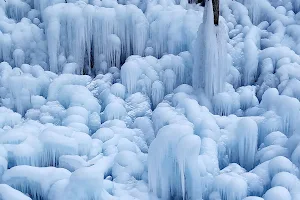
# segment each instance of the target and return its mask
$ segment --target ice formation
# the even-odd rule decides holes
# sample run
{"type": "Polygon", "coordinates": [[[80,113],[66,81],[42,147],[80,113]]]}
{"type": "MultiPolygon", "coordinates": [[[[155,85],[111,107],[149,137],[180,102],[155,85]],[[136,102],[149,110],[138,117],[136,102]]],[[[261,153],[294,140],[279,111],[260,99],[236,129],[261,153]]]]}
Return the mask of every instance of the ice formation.
{"type": "Polygon", "coordinates": [[[195,60],[193,70],[193,86],[196,88],[203,88],[206,94],[210,97],[224,90],[225,78],[227,74],[227,67],[228,63],[227,59],[226,40],[226,27],[221,20],[220,26],[214,26],[214,19],[212,1],[207,1],[204,12],[203,22],[200,26],[198,32],[197,38],[195,41],[195,49],[194,56],[195,60]]]}
{"type": "Polygon", "coordinates": [[[257,138],[258,132],[258,128],[255,121],[254,121],[250,119],[241,119],[238,123],[237,127],[238,143],[239,164],[247,170],[251,170],[253,168],[254,164],[256,151],[257,147],[257,143],[258,137],[257,138]]]}
{"type": "Polygon", "coordinates": [[[0,187],[0,195],[1,199],[6,200],[14,199],[15,200],[29,200],[32,198],[30,198],[21,192],[10,187],[9,185],[5,184],[1,184],[0,187]]]}
{"type": "Polygon", "coordinates": [[[192,0],[0,0],[0,199],[11,200],[47,199],[52,200],[133,200],[166,200],[170,199],[195,200],[300,200],[300,131],[299,127],[300,95],[300,30],[299,20],[300,0],[221,0],[219,25],[215,26],[212,0],[206,0],[200,4],[192,0]]]}
{"type": "Polygon", "coordinates": [[[188,198],[194,199],[201,195],[201,190],[197,188],[200,178],[200,174],[196,167],[197,165],[197,157],[200,151],[201,139],[197,136],[193,135],[193,131],[191,127],[188,126],[176,125],[175,124],[166,126],[160,129],[157,136],[151,144],[149,150],[148,164],[151,166],[148,170],[150,192],[151,191],[157,196],[163,199],[172,199],[177,198],[190,199],[188,198]],[[169,140],[171,136],[172,140],[169,140]],[[175,168],[175,171],[171,170],[175,168]],[[186,146],[188,143],[189,147],[186,146]]]}

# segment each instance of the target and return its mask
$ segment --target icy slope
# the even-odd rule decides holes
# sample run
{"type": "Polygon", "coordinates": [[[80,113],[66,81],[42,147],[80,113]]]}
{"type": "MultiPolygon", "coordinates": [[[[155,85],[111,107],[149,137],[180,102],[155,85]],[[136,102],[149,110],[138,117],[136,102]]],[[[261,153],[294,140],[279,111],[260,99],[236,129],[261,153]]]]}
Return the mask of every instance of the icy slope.
{"type": "Polygon", "coordinates": [[[5,0],[0,1],[0,199],[69,200],[188,200],[300,200],[300,117],[300,22],[300,0],[220,0],[221,16],[219,26],[214,26],[211,0],[203,7],[187,0],[5,0]]]}

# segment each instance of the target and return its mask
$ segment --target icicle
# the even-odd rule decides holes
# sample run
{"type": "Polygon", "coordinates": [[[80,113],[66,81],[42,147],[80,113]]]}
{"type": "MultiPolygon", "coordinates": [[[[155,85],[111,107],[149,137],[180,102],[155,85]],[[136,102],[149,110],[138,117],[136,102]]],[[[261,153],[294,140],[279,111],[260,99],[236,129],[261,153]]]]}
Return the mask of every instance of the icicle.
{"type": "Polygon", "coordinates": [[[216,30],[217,37],[217,41],[218,47],[216,47],[218,50],[218,65],[219,65],[217,70],[218,76],[215,81],[217,82],[217,92],[221,92],[224,91],[226,83],[226,77],[229,69],[229,64],[227,50],[228,30],[228,29],[224,21],[223,20],[219,20],[219,25],[216,27],[217,31],[216,30]]]}
{"type": "Polygon", "coordinates": [[[89,72],[90,72],[91,68],[95,66],[92,66],[92,62],[94,62],[94,60],[92,60],[93,56],[92,46],[93,32],[93,18],[95,11],[95,7],[91,5],[87,5],[83,10],[84,20],[85,20],[84,24],[85,31],[84,29],[85,35],[85,42],[88,60],[88,69],[85,70],[89,72]]]}
{"type": "Polygon", "coordinates": [[[43,144],[44,148],[43,153],[41,156],[41,165],[39,166],[58,166],[59,162],[59,157],[62,155],[78,155],[78,145],[75,139],[59,134],[61,133],[56,133],[49,131],[44,131],[39,138],[43,144]]]}
{"type": "Polygon", "coordinates": [[[7,170],[3,176],[3,182],[20,191],[33,197],[33,199],[47,199],[47,195],[50,188],[56,181],[70,177],[71,173],[68,170],[51,167],[41,168],[23,165],[21,166],[17,166],[7,170]]]}
{"type": "Polygon", "coordinates": [[[133,30],[133,33],[131,34],[132,38],[131,40],[133,51],[133,55],[138,55],[143,56],[145,48],[146,48],[146,41],[148,40],[149,36],[149,26],[148,21],[143,13],[140,9],[136,9],[136,8],[132,6],[128,6],[128,9],[131,15],[131,20],[133,24],[132,26],[133,30]]]}
{"type": "Polygon", "coordinates": [[[148,175],[150,191],[155,195],[163,199],[185,198],[194,200],[201,196],[201,191],[197,190],[195,185],[198,185],[199,178],[200,174],[197,167],[197,157],[199,153],[201,142],[200,137],[193,135],[193,131],[190,126],[174,124],[172,125],[168,125],[160,129],[157,136],[150,145],[148,157],[149,169],[148,175]],[[192,144],[187,148],[187,143],[192,144]]]}
{"type": "Polygon", "coordinates": [[[19,49],[15,49],[13,53],[14,63],[15,61],[15,67],[19,67],[20,68],[22,64],[26,63],[25,62],[25,55],[23,51],[24,50],[19,49]]]}
{"type": "Polygon", "coordinates": [[[258,144],[260,145],[264,140],[267,135],[272,132],[277,131],[282,131],[283,124],[281,117],[277,116],[273,111],[268,111],[270,112],[266,112],[264,115],[266,118],[258,124],[259,131],[258,144]]]}
{"type": "Polygon", "coordinates": [[[198,166],[197,168],[198,163],[198,159],[194,159],[199,155],[201,143],[201,139],[198,136],[194,135],[190,135],[192,136],[188,136],[184,137],[179,141],[177,149],[178,162],[179,172],[180,170],[181,183],[181,187],[183,198],[183,200],[188,199],[197,199],[200,195],[201,197],[201,189],[197,189],[199,186],[200,181],[199,180],[200,172],[198,166]],[[186,146],[188,143],[190,147],[186,148],[186,146]]]}
{"type": "Polygon", "coordinates": [[[249,16],[251,20],[254,25],[258,25],[260,23],[261,13],[260,8],[259,1],[255,0],[244,0],[243,4],[247,7],[249,12],[249,16]]]}
{"type": "Polygon", "coordinates": [[[60,24],[59,19],[52,19],[51,21],[47,23],[46,29],[46,33],[48,44],[48,51],[49,59],[50,71],[57,73],[59,72],[58,63],[58,56],[60,45],[60,24]]]}
{"type": "Polygon", "coordinates": [[[136,92],[137,88],[137,82],[139,79],[142,73],[142,72],[138,64],[134,61],[129,61],[124,64],[121,69],[121,79],[122,83],[126,88],[129,94],[132,94],[136,92]]]}
{"type": "Polygon", "coordinates": [[[108,52],[107,59],[109,62],[109,67],[114,66],[118,68],[120,68],[120,64],[121,50],[121,43],[120,39],[117,35],[113,34],[112,34],[108,36],[108,52]]]}
{"type": "Polygon", "coordinates": [[[109,120],[117,119],[121,119],[127,115],[126,110],[123,105],[119,103],[113,103],[115,102],[108,104],[105,109],[104,112],[104,117],[106,121],[109,120]]]}
{"type": "Polygon", "coordinates": [[[25,2],[20,0],[9,0],[8,2],[7,0],[6,12],[8,17],[11,18],[16,19],[14,20],[19,21],[24,17],[26,17],[27,13],[31,10],[30,6],[25,2]]]}
{"type": "Polygon", "coordinates": [[[176,75],[173,70],[169,69],[165,70],[162,79],[163,77],[163,82],[165,87],[165,91],[167,95],[168,94],[172,93],[174,88],[175,88],[176,80],[176,75]]]}
{"type": "Polygon", "coordinates": [[[17,200],[32,200],[32,199],[21,192],[13,188],[6,184],[0,184],[0,196],[2,199],[3,200],[12,200],[10,199],[17,200]]]}
{"type": "Polygon", "coordinates": [[[248,187],[246,181],[241,177],[234,173],[225,173],[216,177],[213,185],[215,189],[220,195],[222,200],[239,200],[245,198],[247,195],[247,191],[248,187]]]}
{"type": "Polygon", "coordinates": [[[11,36],[10,34],[2,34],[2,32],[0,32],[0,57],[3,61],[10,62],[11,58],[12,41],[11,36]]]}
{"type": "Polygon", "coordinates": [[[298,100],[294,98],[292,98],[282,95],[278,100],[276,107],[276,112],[282,117],[283,131],[289,138],[292,135],[296,129],[297,125],[299,122],[299,114],[300,105],[298,100]]]}
{"type": "Polygon", "coordinates": [[[212,1],[208,1],[205,6],[203,24],[200,25],[197,38],[194,44],[194,58],[195,60],[193,70],[193,88],[204,88],[205,93],[210,97],[218,93],[223,91],[228,68],[226,44],[226,32],[225,25],[221,24],[217,27],[215,27],[214,22],[213,9],[212,5],[212,1]]]}
{"type": "Polygon", "coordinates": [[[291,2],[293,3],[293,9],[295,13],[298,13],[300,10],[300,1],[299,0],[295,0],[291,2]]]}
{"type": "Polygon", "coordinates": [[[184,83],[186,83],[185,80],[186,71],[185,66],[183,62],[183,59],[180,57],[174,56],[173,60],[173,64],[174,63],[172,68],[174,72],[176,75],[176,87],[184,83]]]}
{"type": "Polygon", "coordinates": [[[238,123],[237,129],[236,130],[236,134],[238,138],[237,140],[238,144],[239,164],[243,167],[248,170],[250,170],[254,167],[255,155],[257,150],[258,132],[258,128],[256,122],[252,120],[249,118],[244,118],[246,119],[241,119],[238,123]]]}
{"type": "Polygon", "coordinates": [[[43,13],[44,9],[48,7],[49,6],[60,3],[65,3],[65,0],[32,0],[33,2],[34,8],[38,10],[42,13],[43,13]]]}
{"type": "Polygon", "coordinates": [[[105,8],[101,7],[101,8],[95,10],[95,13],[93,23],[93,32],[94,32],[93,36],[94,66],[100,66],[102,60],[100,60],[98,55],[103,54],[105,57],[108,67],[112,67],[109,65],[111,64],[111,60],[109,60],[109,51],[107,51],[107,47],[108,47],[112,44],[109,44],[108,38],[110,34],[113,34],[114,27],[116,26],[116,15],[117,15],[116,11],[112,8],[105,8]],[[101,35],[100,36],[96,33],[101,33],[101,35]]]}
{"type": "Polygon", "coordinates": [[[160,81],[155,81],[152,85],[152,90],[151,95],[153,108],[157,108],[156,107],[163,99],[165,95],[165,89],[163,83],[160,81]]]}
{"type": "Polygon", "coordinates": [[[243,85],[245,85],[243,86],[255,84],[254,83],[257,77],[258,58],[258,51],[257,47],[254,42],[250,39],[246,39],[245,44],[244,50],[245,60],[243,67],[243,79],[242,77],[243,85]]]}

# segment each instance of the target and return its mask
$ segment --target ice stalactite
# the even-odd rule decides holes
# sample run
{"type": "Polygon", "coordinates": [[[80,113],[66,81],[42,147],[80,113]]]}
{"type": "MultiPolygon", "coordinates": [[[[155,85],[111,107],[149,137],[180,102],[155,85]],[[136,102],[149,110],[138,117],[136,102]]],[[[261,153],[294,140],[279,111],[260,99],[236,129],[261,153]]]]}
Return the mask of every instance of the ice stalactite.
{"type": "Polygon", "coordinates": [[[150,34],[149,37],[148,52],[152,52],[150,54],[158,58],[162,56],[167,53],[178,54],[181,52],[189,50],[192,42],[197,34],[198,27],[201,22],[201,12],[196,11],[192,9],[187,10],[180,6],[171,5],[169,6],[163,7],[159,5],[149,7],[146,13],[150,26],[149,30],[150,34]],[[171,18],[168,16],[174,16],[171,18]]]}
{"type": "Polygon", "coordinates": [[[298,13],[300,10],[300,1],[298,0],[294,0],[292,1],[293,5],[293,9],[295,13],[298,13]]]}
{"type": "MultiPolygon", "coordinates": [[[[9,78],[7,80],[9,84],[7,86],[9,90],[10,91],[6,94],[12,101],[12,108],[13,108],[18,112],[23,115],[24,115],[27,110],[31,108],[31,95],[41,95],[42,93],[42,87],[47,85],[46,80],[46,76],[44,80],[34,77],[31,74],[25,73],[24,74],[20,68],[14,68],[11,73],[9,78]]],[[[34,68],[38,70],[38,67],[34,68]]]]}
{"type": "Polygon", "coordinates": [[[108,36],[108,43],[111,45],[108,45],[109,49],[108,50],[108,55],[106,56],[108,61],[110,61],[111,62],[107,64],[110,66],[115,66],[120,67],[121,48],[121,42],[120,38],[116,35],[114,34],[112,34],[108,36]]]}
{"type": "Polygon", "coordinates": [[[49,70],[55,73],[59,72],[58,59],[59,48],[60,42],[59,38],[60,36],[60,24],[59,19],[53,19],[51,22],[47,23],[47,25],[45,30],[47,34],[46,33],[47,41],[52,41],[48,43],[48,47],[49,63],[49,70]]]}
{"type": "Polygon", "coordinates": [[[0,36],[0,57],[1,61],[5,61],[9,63],[13,66],[16,61],[22,62],[21,64],[27,63],[31,63],[32,65],[39,64],[46,68],[47,68],[47,64],[45,63],[47,55],[46,54],[46,48],[44,34],[42,29],[36,25],[32,23],[31,19],[24,17],[18,22],[9,18],[8,19],[5,15],[0,17],[2,26],[0,36]]]}
{"type": "Polygon", "coordinates": [[[226,33],[226,27],[221,20],[219,26],[214,26],[214,17],[213,12],[212,1],[208,1],[205,6],[203,22],[200,26],[198,31],[198,35],[194,45],[194,58],[195,60],[193,70],[193,87],[198,88],[203,88],[207,96],[211,97],[220,92],[224,91],[225,80],[227,73],[227,59],[226,40],[227,42],[226,33]]]}
{"type": "Polygon", "coordinates": [[[199,175],[198,160],[196,159],[198,156],[200,151],[201,141],[200,137],[199,137],[195,135],[192,135],[184,137],[179,141],[177,149],[178,163],[180,173],[181,181],[181,187],[183,198],[183,200],[188,199],[195,199],[199,198],[200,195],[201,197],[201,184],[197,178],[198,177],[199,179],[199,175]],[[189,148],[185,149],[187,144],[190,144],[189,148]],[[200,188],[199,186],[200,183],[200,188]]]}
{"type": "MultiPolygon", "coordinates": [[[[100,7],[99,9],[95,9],[93,19],[93,25],[92,29],[87,32],[93,33],[92,38],[92,44],[88,44],[88,46],[91,46],[93,50],[94,65],[95,69],[93,70],[97,70],[97,66],[98,68],[104,60],[105,61],[109,68],[112,61],[113,60],[108,60],[108,56],[112,55],[110,54],[112,53],[107,50],[114,50],[109,46],[112,44],[116,45],[113,43],[109,44],[109,38],[113,38],[113,36],[109,37],[109,36],[115,32],[113,32],[115,25],[116,27],[116,11],[112,8],[106,8],[100,7]],[[99,56],[99,55],[103,55],[104,56],[99,56]]],[[[114,39],[118,41],[118,38],[114,39]]],[[[106,74],[106,71],[102,72],[106,74]]],[[[89,51],[89,49],[86,50],[89,51]]]]}
{"type": "Polygon", "coordinates": [[[171,125],[164,126],[158,133],[157,136],[151,144],[149,150],[148,158],[149,172],[148,170],[149,187],[151,192],[158,197],[164,199],[176,199],[178,198],[195,200],[201,196],[201,189],[199,189],[200,172],[197,168],[197,158],[200,151],[201,141],[199,137],[193,134],[193,130],[190,126],[175,124],[171,125]]]}
{"type": "Polygon", "coordinates": [[[223,92],[215,95],[214,96],[212,99],[214,112],[215,114],[227,116],[231,114],[236,113],[239,108],[240,110],[240,98],[237,92],[223,92]]]}
{"type": "Polygon", "coordinates": [[[19,96],[17,97],[16,95],[15,103],[16,107],[16,111],[22,115],[24,115],[26,111],[30,108],[30,103],[31,105],[30,98],[31,98],[29,90],[28,90],[24,88],[17,94],[19,96]]]}
{"type": "Polygon", "coordinates": [[[258,124],[259,132],[258,144],[260,145],[264,140],[267,135],[272,132],[277,131],[282,131],[283,129],[283,122],[280,116],[276,115],[277,114],[272,111],[269,111],[264,114],[265,119],[258,124]]]}
{"type": "Polygon", "coordinates": [[[68,7],[69,11],[68,10],[68,15],[65,19],[63,18],[62,18],[60,23],[65,25],[67,27],[61,27],[61,33],[59,34],[63,35],[64,39],[61,38],[60,42],[64,44],[65,54],[69,60],[67,61],[71,62],[75,62],[78,64],[79,68],[80,74],[83,74],[84,61],[85,43],[85,35],[84,28],[82,28],[84,25],[84,21],[83,17],[77,17],[82,15],[82,9],[76,6],[72,6],[74,7],[68,7]],[[70,56],[74,58],[74,60],[70,60],[70,56]]]}
{"type": "Polygon", "coordinates": [[[225,90],[226,77],[228,73],[229,69],[229,62],[227,50],[228,33],[228,29],[225,23],[225,21],[221,20],[219,20],[219,24],[220,25],[216,26],[217,32],[217,41],[218,47],[216,47],[218,50],[218,69],[216,72],[218,73],[218,77],[216,78],[217,84],[217,92],[221,92],[225,90]]]}
{"type": "Polygon", "coordinates": [[[11,60],[11,56],[10,52],[12,48],[13,44],[12,43],[11,35],[9,34],[3,34],[1,31],[0,33],[0,59],[4,61],[9,62],[11,60]]]}
{"type": "Polygon", "coordinates": [[[238,145],[238,156],[239,164],[243,167],[248,170],[251,170],[254,166],[255,157],[257,149],[258,135],[258,128],[256,122],[249,118],[239,120],[236,132],[238,140],[237,139],[238,145]]]}
{"type": "Polygon", "coordinates": [[[104,119],[106,120],[121,119],[125,117],[126,115],[126,110],[122,104],[115,102],[111,102],[113,103],[109,103],[105,108],[103,115],[104,115],[104,119]]]}
{"type": "Polygon", "coordinates": [[[16,190],[8,185],[6,184],[0,184],[0,198],[3,200],[32,200],[32,199],[21,192],[17,190],[16,190]]]}
{"type": "Polygon", "coordinates": [[[152,98],[152,102],[153,108],[157,108],[156,107],[163,99],[165,95],[165,89],[163,83],[160,81],[155,81],[154,83],[153,81],[152,88],[151,96],[152,98]]]}
{"type": "Polygon", "coordinates": [[[243,73],[242,82],[243,86],[255,84],[254,83],[257,77],[258,60],[258,56],[259,52],[258,53],[258,48],[255,43],[251,38],[247,38],[244,44],[244,50],[245,60],[243,68],[243,73]]]}
{"type": "Polygon", "coordinates": [[[19,49],[15,49],[13,53],[14,63],[15,63],[15,67],[19,67],[19,69],[24,62],[25,64],[25,54],[23,50],[19,49]]]}
{"type": "Polygon", "coordinates": [[[258,105],[259,103],[259,102],[255,94],[256,90],[257,89],[253,86],[249,86],[245,87],[240,87],[237,91],[239,94],[240,102],[240,106],[242,110],[247,110],[247,109],[258,105]]]}
{"type": "Polygon", "coordinates": [[[107,67],[115,67],[120,68],[121,63],[130,55],[143,55],[144,53],[146,42],[149,37],[149,24],[144,14],[137,7],[130,5],[123,6],[119,5],[112,8],[100,7],[96,7],[82,3],[70,3],[66,4],[57,4],[46,8],[43,15],[45,20],[49,56],[50,70],[55,72],[59,71],[57,60],[60,55],[65,56],[69,62],[75,62],[79,65],[81,72],[90,73],[107,73],[106,67],[103,68],[103,63],[106,63],[107,67]],[[66,7],[68,7],[69,12],[65,12],[66,7]]]}
{"type": "Polygon", "coordinates": [[[133,124],[133,127],[139,129],[144,133],[146,141],[148,145],[149,147],[150,145],[154,139],[155,138],[153,126],[151,119],[150,119],[147,117],[139,117],[137,118],[136,118],[133,124]]]}
{"type": "Polygon", "coordinates": [[[137,82],[142,74],[142,72],[137,63],[135,62],[127,62],[122,66],[121,71],[121,76],[122,84],[125,85],[126,88],[128,93],[131,94],[135,93],[137,89],[137,82]]]}
{"type": "MultiPolygon", "coordinates": [[[[258,26],[261,22],[266,21],[270,23],[273,23],[274,21],[281,22],[284,24],[290,24],[292,21],[288,18],[290,17],[278,13],[279,10],[276,10],[268,0],[241,0],[244,5],[248,10],[248,14],[251,20],[253,25],[258,26]]],[[[291,2],[290,6],[293,7],[292,2],[291,2]]],[[[294,4],[296,7],[300,4],[294,4]]]]}
{"type": "Polygon", "coordinates": [[[89,75],[90,71],[91,73],[91,68],[93,68],[94,61],[93,57],[94,59],[93,52],[94,53],[92,48],[93,44],[93,33],[89,32],[92,30],[93,26],[93,16],[95,11],[95,7],[91,5],[87,5],[84,9],[83,11],[83,15],[85,22],[84,21],[85,27],[84,25],[85,41],[88,66],[88,69],[85,68],[85,71],[87,71],[89,75]]]}
{"type": "Polygon", "coordinates": [[[165,87],[166,93],[166,94],[170,94],[173,90],[175,86],[176,82],[176,75],[173,70],[169,69],[168,69],[164,71],[163,76],[163,82],[165,87]]]}
{"type": "Polygon", "coordinates": [[[27,13],[31,10],[30,5],[29,5],[25,2],[21,0],[9,0],[8,2],[7,0],[6,10],[7,16],[16,20],[16,21],[20,21],[22,18],[27,16],[27,13]]]}
{"type": "Polygon", "coordinates": [[[64,179],[70,177],[71,173],[68,170],[51,167],[40,168],[31,166],[21,165],[22,166],[17,166],[7,170],[3,176],[3,182],[8,185],[26,194],[29,194],[32,198],[36,200],[41,199],[47,199],[47,195],[50,188],[52,184],[53,184],[59,180],[64,179]]]}
{"type": "Polygon", "coordinates": [[[32,0],[33,2],[34,8],[38,10],[42,13],[46,7],[47,8],[49,6],[60,3],[65,3],[65,0],[32,0]]]}
{"type": "Polygon", "coordinates": [[[254,25],[258,25],[260,22],[260,15],[261,17],[260,9],[259,0],[243,0],[243,4],[248,8],[248,12],[250,12],[248,14],[251,20],[254,25]]]}
{"type": "Polygon", "coordinates": [[[218,200],[220,199],[225,200],[239,200],[244,198],[247,196],[247,192],[248,186],[246,180],[244,180],[244,178],[233,172],[229,173],[224,173],[219,175],[214,178],[213,187],[214,185],[214,191],[215,191],[219,194],[219,198],[215,198],[218,200]]]}
{"type": "Polygon", "coordinates": [[[280,115],[282,122],[282,132],[289,137],[293,134],[296,129],[297,125],[299,122],[299,117],[300,113],[299,112],[300,106],[299,101],[295,98],[290,97],[283,95],[279,95],[278,89],[272,88],[267,90],[266,91],[262,97],[262,100],[260,105],[268,110],[274,110],[279,117],[280,115]]]}
{"type": "Polygon", "coordinates": [[[296,129],[297,125],[299,122],[299,118],[300,112],[299,114],[300,105],[298,100],[294,98],[292,98],[285,96],[280,96],[280,100],[278,101],[277,108],[277,113],[282,117],[283,131],[287,136],[291,136],[294,132],[296,129]]]}
{"type": "Polygon", "coordinates": [[[58,166],[59,162],[59,157],[63,155],[77,155],[78,153],[78,145],[75,140],[76,139],[72,138],[59,134],[49,131],[44,131],[40,138],[39,138],[43,145],[44,146],[43,153],[41,156],[41,166],[58,166]]]}

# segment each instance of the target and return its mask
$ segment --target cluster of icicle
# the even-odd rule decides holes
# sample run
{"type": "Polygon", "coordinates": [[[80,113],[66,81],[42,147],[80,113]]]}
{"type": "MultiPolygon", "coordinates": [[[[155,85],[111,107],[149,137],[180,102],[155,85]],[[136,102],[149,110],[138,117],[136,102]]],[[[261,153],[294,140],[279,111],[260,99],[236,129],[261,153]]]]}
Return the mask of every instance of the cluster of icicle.
{"type": "Polygon", "coordinates": [[[255,199],[272,199],[279,194],[278,199],[282,200],[289,199],[297,199],[300,195],[296,188],[299,186],[299,162],[297,158],[299,154],[299,130],[295,129],[294,125],[299,117],[299,103],[292,98],[278,95],[275,88],[267,90],[260,105],[251,108],[247,112],[252,112],[251,116],[240,117],[234,116],[224,117],[213,115],[206,108],[199,105],[188,88],[181,86],[174,90],[174,93],[169,95],[168,99],[159,104],[153,112],[152,118],[156,137],[150,145],[148,157],[148,176],[150,192],[161,199],[198,199],[202,194],[202,199],[222,199],[226,200],[255,199]],[[285,100],[291,106],[281,106],[285,100]],[[261,116],[254,111],[263,110],[261,116]],[[291,108],[296,108],[295,112],[291,112],[291,108]],[[290,137],[290,130],[295,133],[290,137]],[[275,110],[264,110],[277,107],[275,110]],[[286,110],[288,114],[283,113],[282,109],[286,110]]]}
{"type": "Polygon", "coordinates": [[[198,164],[197,156],[199,155],[201,142],[200,138],[198,136],[194,135],[192,127],[184,125],[172,124],[173,125],[168,125],[160,129],[155,139],[152,143],[149,149],[148,163],[149,167],[148,171],[150,191],[154,193],[158,197],[165,199],[175,199],[179,198],[188,199],[197,199],[197,197],[201,196],[200,184],[200,172],[197,168],[198,164]]]}
{"type": "Polygon", "coordinates": [[[57,72],[62,72],[65,65],[71,63],[77,63],[79,69],[75,72],[78,74],[93,74],[106,73],[110,67],[114,66],[119,68],[129,55],[152,55],[158,58],[167,53],[178,54],[181,52],[189,50],[193,41],[197,34],[198,27],[202,19],[200,15],[200,11],[179,6],[171,0],[165,2],[161,1],[148,2],[149,4],[144,12],[132,2],[127,2],[105,1],[67,1],[66,4],[64,0],[38,1],[37,0],[26,2],[19,0],[14,0],[6,2],[1,2],[0,13],[2,26],[0,30],[0,58],[9,63],[10,65],[20,67],[23,63],[34,65],[38,64],[46,70],[57,72]],[[168,17],[173,15],[173,19],[168,17]],[[70,11],[65,12],[66,8],[70,11]]]}
{"type": "Polygon", "coordinates": [[[109,66],[120,67],[120,62],[132,54],[139,55],[143,55],[148,35],[148,22],[141,10],[132,5],[119,5],[113,8],[100,7],[84,4],[75,4],[69,3],[67,4],[56,4],[45,9],[44,16],[46,27],[46,33],[48,44],[49,60],[50,70],[54,72],[62,71],[62,65],[67,57],[77,63],[81,68],[80,70],[82,75],[84,69],[83,66],[87,66],[85,73],[89,73],[89,71],[94,65],[98,67],[96,74],[99,72],[106,73],[109,66]],[[67,8],[70,12],[64,12],[67,8]]]}
{"type": "Polygon", "coordinates": [[[164,96],[171,93],[177,87],[182,84],[187,84],[191,83],[191,78],[188,72],[192,69],[192,65],[189,61],[191,58],[191,54],[188,52],[183,52],[176,56],[171,54],[162,56],[164,57],[158,59],[152,56],[143,57],[137,56],[133,56],[129,57],[121,69],[121,83],[125,86],[128,93],[132,94],[136,92],[140,92],[150,97],[152,104],[154,108],[163,100],[164,96]]]}
{"type": "Polygon", "coordinates": [[[196,88],[203,88],[206,94],[211,97],[220,92],[224,91],[225,82],[228,69],[227,52],[226,47],[227,39],[227,35],[226,26],[221,20],[219,26],[214,26],[214,17],[213,10],[212,1],[207,1],[205,6],[203,22],[200,26],[198,31],[198,35],[195,44],[194,51],[194,55],[193,82],[193,86],[196,88]]]}

